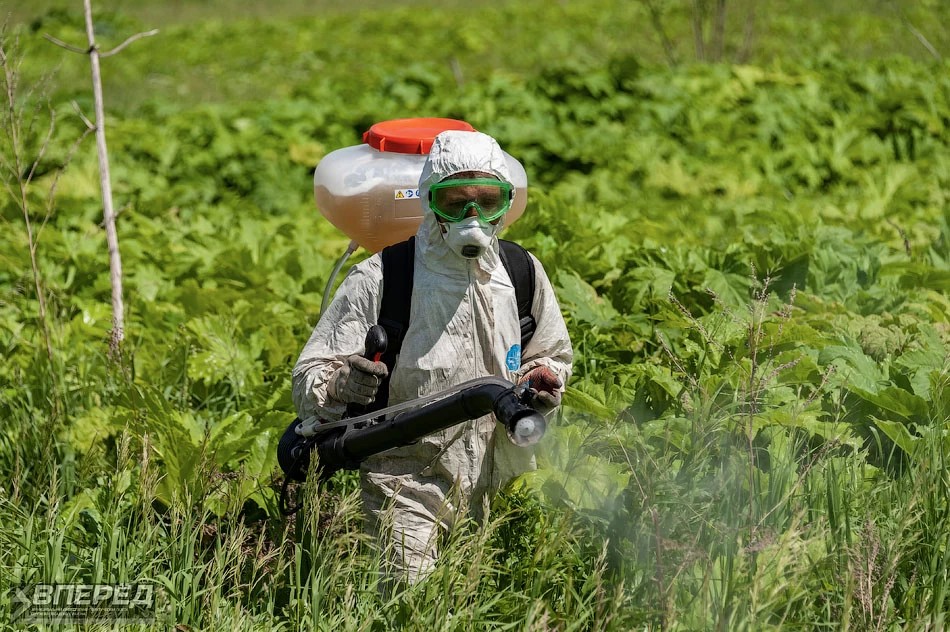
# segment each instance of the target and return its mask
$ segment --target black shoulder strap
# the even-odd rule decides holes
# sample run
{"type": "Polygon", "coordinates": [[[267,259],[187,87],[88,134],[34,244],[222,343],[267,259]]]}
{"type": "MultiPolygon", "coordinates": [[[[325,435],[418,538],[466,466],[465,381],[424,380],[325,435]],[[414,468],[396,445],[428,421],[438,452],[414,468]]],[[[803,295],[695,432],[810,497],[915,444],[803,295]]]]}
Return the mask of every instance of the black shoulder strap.
{"type": "Polygon", "coordinates": [[[523,351],[533,336],[536,326],[536,322],[532,313],[533,301],[535,290],[535,269],[534,264],[528,251],[515,242],[499,239],[499,252],[501,260],[511,280],[515,290],[521,331],[521,347],[523,351]]]}
{"type": "MultiPolygon", "coordinates": [[[[384,248],[382,252],[383,289],[378,323],[386,330],[388,341],[387,350],[381,359],[386,365],[391,375],[407,329],[409,324],[414,272],[414,252],[415,236],[407,240],[384,248]]],[[[378,410],[387,406],[389,391],[389,376],[381,382],[375,401],[368,407],[367,412],[378,410]]]]}

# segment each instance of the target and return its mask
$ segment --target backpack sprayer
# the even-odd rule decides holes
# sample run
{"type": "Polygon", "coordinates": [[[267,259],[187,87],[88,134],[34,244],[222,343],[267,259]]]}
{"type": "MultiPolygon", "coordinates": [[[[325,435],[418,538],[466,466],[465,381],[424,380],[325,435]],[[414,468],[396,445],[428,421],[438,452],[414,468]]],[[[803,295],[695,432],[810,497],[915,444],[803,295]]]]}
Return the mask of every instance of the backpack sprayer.
{"type": "MultiPolygon", "coordinates": [[[[305,481],[312,454],[317,453],[321,481],[342,469],[357,469],[364,459],[392,448],[405,446],[442,429],[492,413],[506,427],[508,438],[517,446],[532,446],[543,436],[546,426],[545,417],[529,406],[528,384],[517,385],[494,376],[471,380],[446,391],[371,411],[350,404],[343,420],[329,421],[316,417],[293,420],[278,444],[278,461],[285,474],[280,503],[285,514],[294,513],[299,507],[289,509],[286,501],[288,480],[305,481]]],[[[374,253],[414,235],[422,218],[423,209],[418,190],[418,179],[435,135],[448,129],[474,131],[472,126],[462,121],[440,118],[420,118],[385,121],[374,125],[363,135],[363,144],[335,150],[322,159],[314,172],[314,195],[321,214],[352,239],[328,279],[321,311],[326,307],[336,277],[350,255],[361,245],[374,253]]],[[[527,199],[527,178],[522,163],[505,153],[514,186],[514,198],[505,222],[508,227],[524,212],[527,199]]],[[[367,334],[364,357],[378,362],[388,345],[386,331],[376,324],[367,334]]],[[[529,299],[533,296],[533,277],[529,299]]]]}
{"type": "MultiPolygon", "coordinates": [[[[509,440],[523,448],[537,443],[546,431],[545,417],[528,405],[531,395],[526,384],[516,385],[502,378],[486,377],[472,380],[438,393],[374,411],[353,416],[361,407],[349,405],[346,417],[338,421],[326,421],[317,417],[296,420],[287,428],[278,445],[278,461],[286,476],[281,493],[281,509],[288,515],[300,507],[289,508],[286,500],[288,480],[305,481],[312,454],[317,453],[320,480],[325,480],[339,470],[358,469],[361,462],[367,458],[393,448],[409,445],[423,437],[446,428],[492,413],[505,426],[509,440]]],[[[367,333],[364,357],[378,362],[387,345],[385,329],[375,324],[367,333]]]]}

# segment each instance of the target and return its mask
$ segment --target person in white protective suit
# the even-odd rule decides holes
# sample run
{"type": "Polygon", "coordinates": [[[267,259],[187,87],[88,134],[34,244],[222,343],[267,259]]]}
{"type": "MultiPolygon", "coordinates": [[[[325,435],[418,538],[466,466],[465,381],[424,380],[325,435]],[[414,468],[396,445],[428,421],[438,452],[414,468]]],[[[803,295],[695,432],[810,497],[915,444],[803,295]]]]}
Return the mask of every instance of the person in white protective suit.
{"type": "MultiPolygon", "coordinates": [[[[390,381],[389,405],[433,394],[478,377],[497,376],[517,383],[529,379],[538,389],[534,407],[549,415],[558,405],[571,372],[572,346],[555,295],[540,262],[531,255],[536,277],[532,313],[536,321],[536,331],[519,358],[512,363],[511,348],[521,343],[521,333],[514,287],[500,259],[497,234],[504,224],[504,215],[491,219],[491,182],[512,186],[505,156],[494,138],[478,132],[447,131],[436,136],[420,178],[419,189],[425,215],[416,235],[411,317],[390,381]],[[437,187],[445,208],[460,209],[461,219],[441,217],[428,203],[430,188],[437,187]],[[459,179],[490,184],[451,187],[459,179]],[[458,205],[459,196],[472,198],[458,205]]],[[[362,500],[369,530],[390,548],[395,573],[414,583],[433,568],[441,535],[460,510],[480,520],[490,494],[518,474],[535,468],[533,449],[514,446],[507,437],[505,428],[490,414],[428,436],[411,445],[390,450],[365,460],[361,466],[362,500]]],[[[368,329],[378,321],[383,277],[379,253],[352,267],[300,355],[293,372],[293,399],[300,417],[340,418],[348,403],[367,404],[373,400],[381,377],[387,376],[386,365],[360,357],[368,329]]]]}

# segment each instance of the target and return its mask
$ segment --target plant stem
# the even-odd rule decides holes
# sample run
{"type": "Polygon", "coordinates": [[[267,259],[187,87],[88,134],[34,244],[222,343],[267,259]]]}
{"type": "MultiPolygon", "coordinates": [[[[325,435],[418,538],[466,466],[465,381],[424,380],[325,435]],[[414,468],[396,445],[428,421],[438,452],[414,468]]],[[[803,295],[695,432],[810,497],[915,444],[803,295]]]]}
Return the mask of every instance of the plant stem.
{"type": "Polygon", "coordinates": [[[113,327],[110,339],[110,350],[116,359],[124,337],[124,309],[122,291],[122,269],[115,220],[105,130],[104,110],[98,48],[95,42],[95,35],[92,15],[91,0],[84,0],[84,11],[89,50],[93,87],[95,115],[95,131],[103,206],[103,214],[108,246],[112,295],[112,305],[113,327]]]}

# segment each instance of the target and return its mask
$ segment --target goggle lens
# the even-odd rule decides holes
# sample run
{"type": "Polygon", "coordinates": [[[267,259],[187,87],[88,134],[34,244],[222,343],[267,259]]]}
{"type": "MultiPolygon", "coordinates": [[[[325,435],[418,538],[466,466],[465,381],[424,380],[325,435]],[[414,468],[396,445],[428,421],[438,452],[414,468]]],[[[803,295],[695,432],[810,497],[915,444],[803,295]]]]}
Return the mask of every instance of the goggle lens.
{"type": "Polygon", "coordinates": [[[473,207],[481,219],[487,222],[494,221],[503,215],[511,207],[513,187],[509,183],[489,178],[447,180],[430,186],[429,201],[430,209],[445,220],[452,222],[461,221],[473,207]]]}

